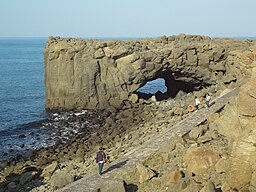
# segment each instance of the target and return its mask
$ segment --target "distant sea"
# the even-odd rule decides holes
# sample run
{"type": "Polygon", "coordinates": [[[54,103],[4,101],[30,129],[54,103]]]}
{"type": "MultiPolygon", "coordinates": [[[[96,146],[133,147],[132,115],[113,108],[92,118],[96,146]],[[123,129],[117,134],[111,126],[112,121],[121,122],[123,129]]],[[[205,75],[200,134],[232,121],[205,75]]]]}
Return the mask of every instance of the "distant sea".
{"type": "MultiPolygon", "coordinates": [[[[44,75],[43,52],[47,38],[0,38],[0,157],[3,152],[8,153],[12,145],[20,146],[18,136],[30,132],[42,125],[40,122],[46,118],[44,96],[45,89],[44,82],[44,75]]],[[[26,141],[32,143],[35,141],[26,141]]]]}
{"type": "MultiPolygon", "coordinates": [[[[47,118],[47,114],[45,110],[45,102],[44,69],[43,53],[47,38],[0,38],[0,154],[8,151],[10,146],[16,145],[17,147],[20,145],[18,137],[22,134],[28,134],[28,133],[38,129],[42,126],[42,122],[47,118]]],[[[138,91],[146,93],[154,93],[158,91],[165,92],[166,90],[163,79],[157,79],[156,81],[148,82],[145,87],[143,87],[138,91]]],[[[117,38],[121,40],[137,39],[135,38],[117,38]]],[[[39,141],[32,141],[28,138],[25,142],[32,143],[39,141]]],[[[116,39],[114,38],[96,38],[99,39],[116,39]]],[[[239,37],[239,39],[244,39],[246,38],[239,37]]],[[[256,38],[249,38],[255,40],[256,38]]]]}

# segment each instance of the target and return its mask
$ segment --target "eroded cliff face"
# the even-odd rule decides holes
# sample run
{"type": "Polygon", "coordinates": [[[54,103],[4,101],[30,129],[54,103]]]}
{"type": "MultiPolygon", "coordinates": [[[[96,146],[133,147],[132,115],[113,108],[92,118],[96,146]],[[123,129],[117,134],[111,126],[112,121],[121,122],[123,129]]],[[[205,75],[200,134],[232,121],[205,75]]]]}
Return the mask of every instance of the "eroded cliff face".
{"type": "Polygon", "coordinates": [[[129,101],[136,90],[143,86],[146,82],[160,77],[164,78],[168,90],[168,94],[172,96],[180,90],[187,91],[196,90],[213,85],[217,85],[217,89],[239,81],[249,73],[250,64],[254,62],[254,56],[250,47],[255,43],[251,41],[242,41],[231,39],[210,39],[209,37],[188,35],[178,35],[180,36],[161,37],[153,39],[142,39],[130,41],[109,41],[87,40],[68,38],[49,38],[44,52],[45,62],[46,107],[49,109],[60,109],[83,108],[93,109],[120,108],[125,101],[129,101]]]}

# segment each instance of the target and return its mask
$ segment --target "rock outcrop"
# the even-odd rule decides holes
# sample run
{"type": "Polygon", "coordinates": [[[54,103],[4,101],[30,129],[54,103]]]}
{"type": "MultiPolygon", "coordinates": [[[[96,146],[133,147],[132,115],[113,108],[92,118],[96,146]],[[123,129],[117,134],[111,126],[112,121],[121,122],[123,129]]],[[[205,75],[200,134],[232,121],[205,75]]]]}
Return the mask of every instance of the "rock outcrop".
{"type": "Polygon", "coordinates": [[[227,158],[228,166],[226,172],[226,179],[224,184],[222,188],[225,192],[232,189],[240,191],[256,191],[255,181],[256,163],[256,129],[255,131],[256,115],[255,110],[256,106],[255,87],[256,79],[252,78],[245,84],[241,86],[239,94],[236,99],[216,122],[218,127],[218,131],[228,138],[229,138],[230,142],[230,149],[231,153],[228,159],[227,158]]]}
{"type": "Polygon", "coordinates": [[[182,34],[177,36],[162,37],[151,39],[142,39],[130,41],[119,41],[81,40],[83,39],[49,37],[44,53],[45,61],[46,108],[53,109],[66,109],[79,108],[98,109],[115,108],[119,109],[125,101],[134,101],[134,93],[148,81],[158,78],[164,78],[167,89],[167,97],[174,97],[180,90],[188,92],[212,85],[225,86],[240,81],[242,77],[248,73],[248,69],[255,59],[251,47],[255,42],[249,41],[243,41],[232,39],[211,39],[208,37],[182,34]]]}

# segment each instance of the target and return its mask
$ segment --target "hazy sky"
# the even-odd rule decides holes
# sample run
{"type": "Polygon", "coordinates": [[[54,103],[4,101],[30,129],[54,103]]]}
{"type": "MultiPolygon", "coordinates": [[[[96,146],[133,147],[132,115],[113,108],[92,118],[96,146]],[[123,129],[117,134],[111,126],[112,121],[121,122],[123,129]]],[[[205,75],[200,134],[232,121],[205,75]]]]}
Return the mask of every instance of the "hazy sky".
{"type": "Polygon", "coordinates": [[[53,35],[75,37],[151,37],[165,35],[175,35],[180,33],[193,34],[197,34],[222,37],[225,36],[231,37],[240,36],[256,36],[256,0],[0,0],[0,37],[21,37],[45,37],[53,35]]]}

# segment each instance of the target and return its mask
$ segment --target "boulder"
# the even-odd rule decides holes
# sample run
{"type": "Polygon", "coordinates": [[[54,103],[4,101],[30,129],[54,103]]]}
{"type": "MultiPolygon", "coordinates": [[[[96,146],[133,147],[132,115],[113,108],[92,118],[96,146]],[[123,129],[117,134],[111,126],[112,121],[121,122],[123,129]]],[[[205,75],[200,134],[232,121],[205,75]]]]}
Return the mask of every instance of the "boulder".
{"type": "Polygon", "coordinates": [[[181,191],[184,192],[191,192],[194,191],[192,192],[200,191],[201,187],[200,184],[198,184],[194,182],[192,183],[191,183],[183,190],[181,191]]]}
{"type": "Polygon", "coordinates": [[[64,169],[57,171],[56,170],[50,179],[50,182],[53,189],[55,189],[55,190],[63,187],[73,182],[74,180],[74,176],[70,171],[69,169],[64,168],[64,169]]]}
{"type": "Polygon", "coordinates": [[[20,177],[19,181],[20,185],[23,185],[31,181],[37,177],[38,176],[38,172],[36,171],[28,171],[30,172],[23,173],[20,177]]]}
{"type": "Polygon", "coordinates": [[[179,170],[174,170],[172,171],[171,171],[166,182],[166,186],[169,186],[173,184],[178,181],[178,180],[182,178],[182,175],[179,170]]]}
{"type": "Polygon", "coordinates": [[[198,126],[200,127],[196,127],[192,129],[189,133],[189,135],[192,139],[196,139],[203,134],[204,130],[202,126],[198,126]]]}
{"type": "Polygon", "coordinates": [[[146,167],[145,166],[141,164],[137,164],[136,167],[139,177],[139,183],[144,183],[144,182],[149,180],[157,174],[152,170],[150,168],[146,167]]]}
{"type": "Polygon", "coordinates": [[[44,168],[42,172],[41,177],[47,178],[51,177],[54,172],[57,168],[58,167],[58,163],[56,162],[54,162],[44,168]]]}
{"type": "Polygon", "coordinates": [[[97,59],[103,58],[105,55],[104,50],[103,52],[102,48],[98,49],[94,54],[94,58],[97,59]]]}
{"type": "Polygon", "coordinates": [[[220,71],[225,72],[226,71],[225,66],[226,65],[222,62],[217,62],[219,63],[215,63],[210,65],[210,69],[214,71],[220,71]]]}
{"type": "Polygon", "coordinates": [[[240,88],[239,94],[237,98],[237,107],[239,115],[247,116],[251,117],[255,117],[256,115],[256,86],[255,88],[256,79],[251,79],[251,80],[240,88]]]}
{"type": "Polygon", "coordinates": [[[234,82],[238,79],[233,75],[235,74],[230,74],[230,73],[226,75],[223,77],[223,82],[227,84],[233,82],[234,82]]]}
{"type": "Polygon", "coordinates": [[[167,190],[165,191],[170,192],[181,192],[188,186],[189,182],[183,179],[181,179],[179,180],[172,185],[166,188],[167,190]]]}
{"type": "Polygon", "coordinates": [[[254,168],[254,171],[252,175],[250,185],[251,185],[256,188],[256,171],[254,168]]]}
{"type": "Polygon", "coordinates": [[[244,135],[243,137],[238,139],[233,143],[232,147],[231,156],[229,160],[228,161],[229,167],[226,172],[226,180],[224,185],[226,189],[228,188],[235,189],[239,190],[245,186],[249,186],[247,185],[251,183],[250,182],[254,183],[253,178],[255,178],[253,175],[256,165],[256,149],[255,145],[256,141],[256,130],[254,129],[253,131],[248,134],[244,135]]]}
{"type": "Polygon", "coordinates": [[[213,54],[213,60],[216,62],[218,62],[224,59],[226,55],[225,54],[225,50],[222,48],[218,48],[220,49],[215,49],[215,52],[213,54]]]}
{"type": "Polygon", "coordinates": [[[18,186],[14,183],[16,182],[10,182],[7,186],[7,188],[11,191],[16,191],[14,189],[18,186]]]}
{"type": "Polygon", "coordinates": [[[134,104],[138,102],[138,95],[136,94],[132,94],[129,98],[130,101],[134,104]]]}
{"type": "Polygon", "coordinates": [[[112,55],[113,59],[117,59],[125,56],[128,54],[128,48],[124,46],[121,46],[119,47],[115,50],[114,51],[112,55]]]}
{"type": "Polygon", "coordinates": [[[197,142],[200,143],[205,143],[211,141],[213,138],[209,131],[207,132],[202,136],[198,138],[197,142]]]}
{"type": "Polygon", "coordinates": [[[191,176],[193,174],[198,175],[202,175],[207,173],[210,168],[213,168],[220,158],[216,153],[209,149],[201,147],[197,147],[199,148],[189,148],[186,153],[184,157],[184,163],[187,168],[187,169],[191,176]]]}
{"type": "Polygon", "coordinates": [[[215,192],[214,184],[210,181],[208,181],[200,191],[201,192],[215,192]]]}
{"type": "Polygon", "coordinates": [[[232,106],[226,106],[226,110],[223,113],[221,117],[214,122],[216,124],[218,133],[230,139],[240,137],[240,136],[242,133],[241,123],[239,117],[239,115],[237,109],[232,106]]]}
{"type": "Polygon", "coordinates": [[[209,55],[208,55],[204,53],[198,53],[198,64],[201,66],[205,67],[205,68],[209,66],[209,55]]]}
{"type": "Polygon", "coordinates": [[[115,179],[103,179],[103,180],[100,184],[100,192],[125,192],[124,183],[124,181],[115,179]]]}
{"type": "Polygon", "coordinates": [[[225,159],[220,159],[215,165],[215,169],[217,173],[225,173],[228,168],[228,161],[225,159]]]}

